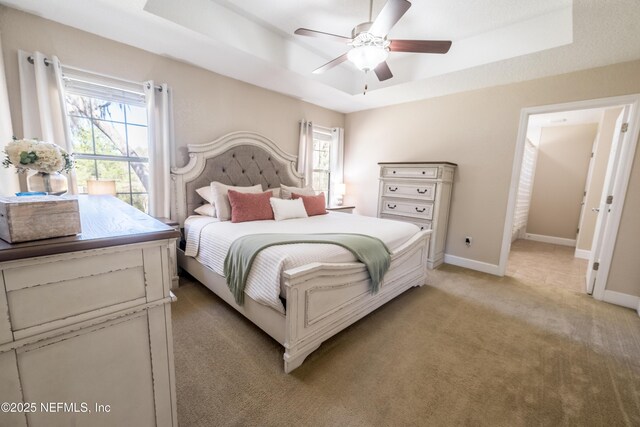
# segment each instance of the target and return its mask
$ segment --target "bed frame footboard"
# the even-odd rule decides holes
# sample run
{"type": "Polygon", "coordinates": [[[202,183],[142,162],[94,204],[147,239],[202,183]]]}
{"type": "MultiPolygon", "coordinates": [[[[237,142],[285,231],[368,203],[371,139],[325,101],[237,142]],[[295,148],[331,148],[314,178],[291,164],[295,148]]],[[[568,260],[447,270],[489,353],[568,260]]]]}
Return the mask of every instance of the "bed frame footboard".
{"type": "Polygon", "coordinates": [[[431,230],[417,234],[392,255],[391,265],[385,276],[378,293],[371,295],[369,275],[363,263],[314,263],[285,271],[284,278],[287,299],[284,365],[284,369],[287,374],[300,366],[308,355],[316,349],[326,340],[410,288],[425,285],[427,278],[427,264],[428,246],[431,230]]]}

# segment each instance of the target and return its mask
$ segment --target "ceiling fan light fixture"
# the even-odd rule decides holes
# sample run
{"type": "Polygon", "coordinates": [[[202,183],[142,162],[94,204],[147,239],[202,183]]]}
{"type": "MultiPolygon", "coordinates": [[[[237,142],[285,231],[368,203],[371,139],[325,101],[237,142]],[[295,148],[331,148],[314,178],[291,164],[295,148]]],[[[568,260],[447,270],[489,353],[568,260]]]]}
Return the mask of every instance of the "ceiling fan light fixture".
{"type": "Polygon", "coordinates": [[[381,46],[369,45],[355,46],[348,52],[347,57],[359,70],[366,71],[373,70],[376,66],[387,59],[388,55],[388,50],[381,46]]]}

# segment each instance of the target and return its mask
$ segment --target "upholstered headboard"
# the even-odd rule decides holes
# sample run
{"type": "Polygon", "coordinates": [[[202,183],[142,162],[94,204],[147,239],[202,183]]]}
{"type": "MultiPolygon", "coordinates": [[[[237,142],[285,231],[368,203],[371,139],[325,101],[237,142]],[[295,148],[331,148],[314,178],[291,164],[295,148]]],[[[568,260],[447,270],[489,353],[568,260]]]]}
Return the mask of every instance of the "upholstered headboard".
{"type": "Polygon", "coordinates": [[[198,188],[207,186],[214,180],[228,185],[247,186],[261,184],[264,190],[271,188],[278,188],[281,184],[293,186],[302,186],[304,178],[296,172],[297,157],[283,152],[274,142],[263,136],[252,132],[233,132],[209,143],[188,145],[189,162],[185,167],[172,169],[172,184],[173,188],[171,210],[172,219],[178,220],[182,226],[187,217],[193,214],[194,209],[206,202],[194,191],[198,188]]]}

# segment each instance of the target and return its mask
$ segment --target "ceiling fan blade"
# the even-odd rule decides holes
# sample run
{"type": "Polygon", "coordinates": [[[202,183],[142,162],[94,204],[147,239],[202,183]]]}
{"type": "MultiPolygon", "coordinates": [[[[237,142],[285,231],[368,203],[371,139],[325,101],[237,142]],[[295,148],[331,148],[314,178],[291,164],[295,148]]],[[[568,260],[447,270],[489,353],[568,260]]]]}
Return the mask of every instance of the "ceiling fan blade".
{"type": "Polygon", "coordinates": [[[426,40],[390,40],[389,50],[395,52],[405,52],[428,53],[433,53],[444,54],[448,52],[452,44],[452,41],[426,40]]]}
{"type": "Polygon", "coordinates": [[[294,33],[298,35],[313,37],[322,38],[342,43],[348,43],[352,41],[352,39],[347,37],[342,36],[303,28],[298,28],[294,33]]]}
{"type": "Polygon", "coordinates": [[[320,74],[344,62],[348,59],[346,53],[342,55],[327,63],[313,71],[313,74],[320,74]]]}
{"type": "Polygon", "coordinates": [[[388,65],[385,60],[385,62],[382,62],[375,67],[374,71],[379,81],[384,81],[393,77],[393,75],[388,65]]]}
{"type": "Polygon", "coordinates": [[[411,6],[410,2],[406,0],[388,0],[373,23],[369,30],[369,32],[382,37],[386,36],[392,28],[400,19],[411,6]]]}

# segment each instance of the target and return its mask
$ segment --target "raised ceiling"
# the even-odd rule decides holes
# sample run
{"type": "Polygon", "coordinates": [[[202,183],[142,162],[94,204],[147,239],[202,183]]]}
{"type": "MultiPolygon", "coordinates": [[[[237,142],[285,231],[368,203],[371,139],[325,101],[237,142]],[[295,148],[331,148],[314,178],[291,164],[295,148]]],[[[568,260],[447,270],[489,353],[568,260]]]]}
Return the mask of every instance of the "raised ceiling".
{"type": "MultiPolygon", "coordinates": [[[[453,45],[448,55],[433,55],[392,53],[388,61],[395,78],[379,84],[373,75],[366,76],[347,62],[319,76],[311,73],[314,69],[346,51],[345,47],[321,40],[292,35],[295,28],[304,27],[348,36],[355,25],[368,20],[369,0],[92,0],[0,0],[6,5],[37,14],[46,18],[159,54],[182,60],[222,74],[342,112],[349,112],[507,83],[515,82],[640,58],[640,39],[636,28],[640,18],[640,2],[633,0],[604,1],[600,0],[414,0],[411,8],[389,34],[391,38],[453,40],[453,45]],[[369,82],[369,91],[364,96],[361,89],[369,82]]],[[[373,0],[373,17],[382,7],[386,0],[373,0]]]]}

